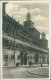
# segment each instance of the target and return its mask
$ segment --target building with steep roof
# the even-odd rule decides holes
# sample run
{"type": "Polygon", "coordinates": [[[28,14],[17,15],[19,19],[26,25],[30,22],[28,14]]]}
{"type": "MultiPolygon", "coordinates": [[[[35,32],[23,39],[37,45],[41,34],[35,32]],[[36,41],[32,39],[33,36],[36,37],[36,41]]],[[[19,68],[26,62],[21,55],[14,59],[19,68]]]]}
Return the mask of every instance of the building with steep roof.
{"type": "MultiPolygon", "coordinates": [[[[27,14],[27,18],[26,19],[28,20],[24,21],[24,25],[23,26],[18,22],[13,19],[13,17],[11,17],[4,12],[6,11],[3,11],[3,21],[2,25],[3,29],[2,27],[3,31],[2,29],[3,34],[2,37],[3,43],[3,47],[2,45],[3,49],[3,66],[7,66],[11,67],[21,65],[30,65],[31,64],[32,65],[37,64],[37,65],[42,63],[43,64],[48,64],[49,63],[48,54],[49,56],[48,41],[46,38],[46,35],[43,31],[42,35],[35,27],[32,26],[34,26],[34,22],[31,21],[31,16],[29,12],[27,14]],[[40,40],[40,36],[41,34],[42,38],[40,40]]],[[[6,10],[4,8],[6,7],[4,5],[3,10],[6,10]]]]}

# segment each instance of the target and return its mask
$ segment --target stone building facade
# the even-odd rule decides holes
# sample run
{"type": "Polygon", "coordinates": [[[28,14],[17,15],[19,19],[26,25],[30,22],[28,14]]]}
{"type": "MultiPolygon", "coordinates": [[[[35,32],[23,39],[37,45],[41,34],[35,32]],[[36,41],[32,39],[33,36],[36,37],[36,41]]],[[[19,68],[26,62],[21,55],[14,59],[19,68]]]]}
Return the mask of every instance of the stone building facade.
{"type": "Polygon", "coordinates": [[[29,12],[27,14],[27,18],[25,22],[24,20],[24,25],[22,25],[18,22],[13,19],[13,17],[11,17],[5,13],[7,12],[4,11],[5,9],[5,3],[3,4],[4,8],[3,6],[3,19],[2,26],[3,27],[2,30],[3,35],[2,33],[2,38],[3,44],[2,42],[3,47],[2,45],[3,52],[2,50],[3,60],[3,66],[7,66],[12,67],[20,65],[29,65],[31,62],[31,65],[37,64],[37,65],[42,63],[43,64],[48,64],[49,62],[49,57],[48,59],[49,53],[48,44],[48,40],[46,39],[46,35],[43,31],[43,33],[40,33],[34,26],[34,22],[31,21],[31,16],[29,12]],[[42,38],[40,40],[40,36],[41,34],[42,38]]]}

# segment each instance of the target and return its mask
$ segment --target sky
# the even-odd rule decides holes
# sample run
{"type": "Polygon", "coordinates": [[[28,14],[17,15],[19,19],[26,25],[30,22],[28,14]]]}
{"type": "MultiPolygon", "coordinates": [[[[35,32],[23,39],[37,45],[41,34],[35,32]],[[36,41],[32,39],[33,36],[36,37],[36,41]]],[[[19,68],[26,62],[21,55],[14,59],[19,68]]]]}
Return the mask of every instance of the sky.
{"type": "Polygon", "coordinates": [[[26,16],[29,10],[30,16],[31,14],[31,19],[34,23],[34,27],[41,33],[44,31],[46,34],[46,38],[49,39],[49,3],[47,2],[40,2],[32,1],[34,2],[30,1],[32,2],[28,1],[30,2],[26,1],[24,1],[20,2],[22,1],[19,1],[15,2],[10,2],[6,4],[6,9],[5,10],[8,15],[12,17],[13,15],[13,17],[16,21],[20,21],[18,22],[23,25],[23,22],[26,21],[26,16]]]}

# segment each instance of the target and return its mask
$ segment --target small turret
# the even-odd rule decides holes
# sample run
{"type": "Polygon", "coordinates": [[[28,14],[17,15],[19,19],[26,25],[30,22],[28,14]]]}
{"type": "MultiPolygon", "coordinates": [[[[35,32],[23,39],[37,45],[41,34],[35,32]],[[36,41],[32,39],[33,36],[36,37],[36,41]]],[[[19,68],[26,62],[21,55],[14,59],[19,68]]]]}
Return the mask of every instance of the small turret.
{"type": "Polygon", "coordinates": [[[27,16],[27,21],[30,21],[31,17],[30,13],[28,11],[27,16]]]}
{"type": "Polygon", "coordinates": [[[42,39],[46,39],[46,35],[43,30],[42,35],[42,39]]]}

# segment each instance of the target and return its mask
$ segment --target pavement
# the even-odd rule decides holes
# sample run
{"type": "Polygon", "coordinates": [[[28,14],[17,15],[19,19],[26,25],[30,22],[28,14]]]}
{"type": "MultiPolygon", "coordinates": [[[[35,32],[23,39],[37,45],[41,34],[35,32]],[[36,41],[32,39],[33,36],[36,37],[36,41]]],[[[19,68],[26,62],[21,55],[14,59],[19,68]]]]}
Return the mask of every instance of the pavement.
{"type": "Polygon", "coordinates": [[[32,74],[42,76],[49,77],[49,68],[47,67],[40,67],[38,68],[29,70],[29,73],[32,74]]]}
{"type": "Polygon", "coordinates": [[[2,70],[3,74],[3,78],[48,78],[49,76],[49,67],[47,66],[39,67],[41,66],[34,66],[36,67],[32,66],[28,67],[30,66],[23,66],[25,67],[21,66],[19,67],[4,67],[2,70]]]}

